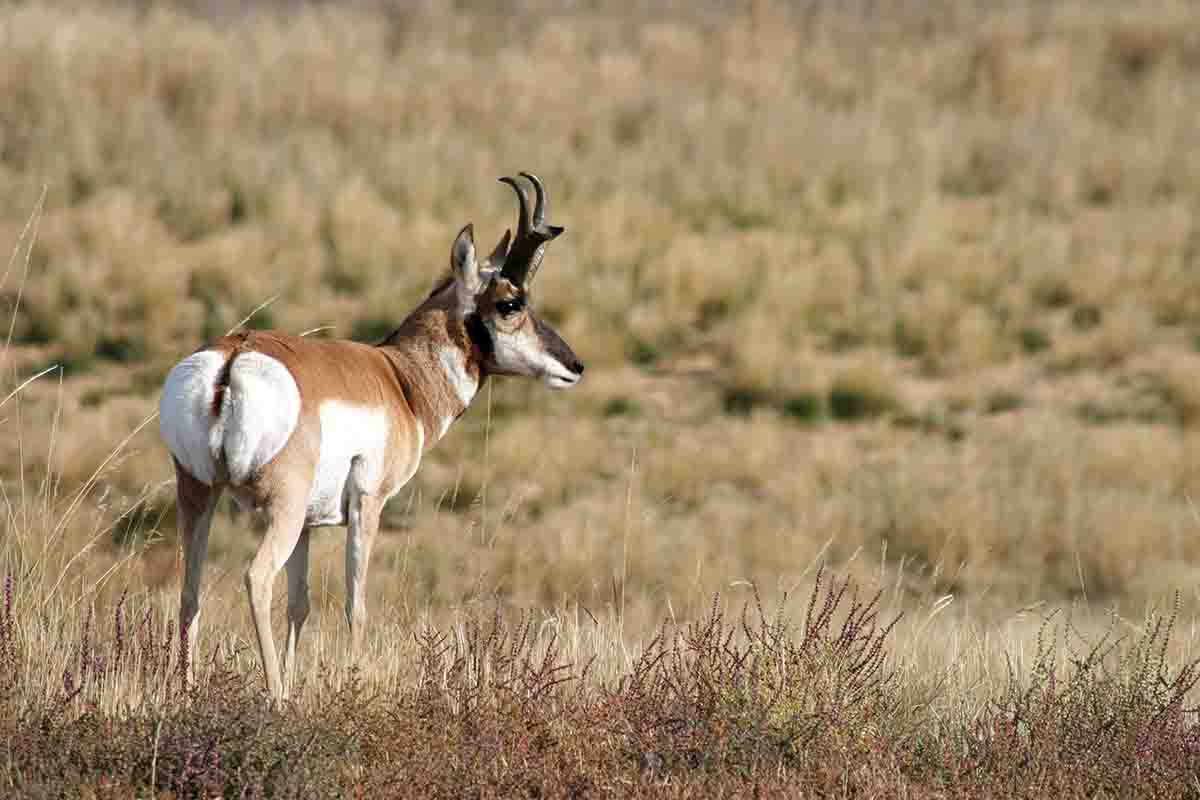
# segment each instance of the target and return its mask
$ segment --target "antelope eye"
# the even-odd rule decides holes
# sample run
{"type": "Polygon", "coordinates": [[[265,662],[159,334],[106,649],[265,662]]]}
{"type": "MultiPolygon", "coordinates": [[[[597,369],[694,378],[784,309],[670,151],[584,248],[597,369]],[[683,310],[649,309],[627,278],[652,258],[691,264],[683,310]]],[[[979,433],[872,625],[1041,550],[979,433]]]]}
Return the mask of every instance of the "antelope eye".
{"type": "Polygon", "coordinates": [[[524,306],[524,301],[519,298],[507,301],[501,301],[496,303],[497,310],[504,316],[510,316],[521,310],[524,306]]]}

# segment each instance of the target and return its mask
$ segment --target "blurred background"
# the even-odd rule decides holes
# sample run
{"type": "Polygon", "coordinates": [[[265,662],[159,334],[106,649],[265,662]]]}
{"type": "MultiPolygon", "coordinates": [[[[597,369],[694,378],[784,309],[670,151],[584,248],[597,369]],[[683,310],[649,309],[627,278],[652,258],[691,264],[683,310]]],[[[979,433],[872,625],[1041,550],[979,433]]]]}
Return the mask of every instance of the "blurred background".
{"type": "MultiPolygon", "coordinates": [[[[35,0],[0,10],[0,245],[13,251],[0,288],[8,331],[1,396],[53,365],[0,406],[1,535],[28,551],[61,551],[61,581],[98,602],[126,588],[175,600],[179,575],[171,465],[151,418],[164,374],[176,360],[252,315],[246,325],[375,341],[394,327],[446,270],[453,234],[469,221],[487,248],[516,220],[512,192],[495,178],[529,169],[547,183],[553,220],[566,227],[539,273],[536,304],[588,364],[587,379],[570,393],[496,379],[390,505],[369,578],[372,613],[400,623],[477,603],[619,612],[627,630],[647,630],[668,615],[686,618],[752,581],[770,596],[805,585],[821,561],[881,583],[897,608],[953,604],[984,622],[1050,603],[1135,614],[1179,592],[1188,611],[1200,608],[1200,539],[1194,498],[1200,482],[1200,15],[1186,2],[517,2],[295,4],[264,2],[59,3],[35,0]]],[[[221,623],[247,626],[241,576],[258,538],[223,507],[212,538],[206,602],[221,623]]],[[[331,528],[313,538],[315,625],[342,625],[342,531],[331,528]]]]}

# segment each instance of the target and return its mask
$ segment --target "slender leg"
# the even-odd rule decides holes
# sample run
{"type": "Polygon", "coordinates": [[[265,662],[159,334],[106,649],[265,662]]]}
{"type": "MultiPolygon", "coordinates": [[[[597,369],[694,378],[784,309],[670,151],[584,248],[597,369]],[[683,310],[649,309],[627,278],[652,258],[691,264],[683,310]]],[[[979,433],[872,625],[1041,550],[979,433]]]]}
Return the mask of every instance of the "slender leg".
{"type": "Polygon", "coordinates": [[[180,603],[180,624],[181,638],[186,637],[187,676],[192,677],[199,627],[201,585],[213,512],[221,494],[221,488],[208,486],[194,478],[176,460],[178,530],[183,551],[184,569],[182,579],[180,603]]]}
{"type": "Polygon", "coordinates": [[[357,459],[353,462],[348,485],[350,489],[348,507],[346,561],[346,616],[351,631],[352,651],[356,656],[360,651],[366,624],[366,581],[371,552],[378,529],[383,504],[378,497],[362,492],[359,477],[361,462],[357,459]]]}
{"type": "Polygon", "coordinates": [[[304,530],[307,494],[300,491],[289,491],[286,486],[272,498],[270,507],[267,511],[268,521],[266,532],[258,550],[245,576],[253,620],[268,688],[273,699],[277,701],[283,698],[283,689],[275,645],[272,636],[270,616],[273,580],[291,556],[304,530]]]}
{"type": "Polygon", "coordinates": [[[295,547],[286,563],[288,586],[288,625],[287,644],[284,657],[285,691],[290,692],[294,684],[296,656],[301,631],[310,611],[308,576],[308,561],[310,537],[310,528],[304,527],[301,532],[295,547]]]}

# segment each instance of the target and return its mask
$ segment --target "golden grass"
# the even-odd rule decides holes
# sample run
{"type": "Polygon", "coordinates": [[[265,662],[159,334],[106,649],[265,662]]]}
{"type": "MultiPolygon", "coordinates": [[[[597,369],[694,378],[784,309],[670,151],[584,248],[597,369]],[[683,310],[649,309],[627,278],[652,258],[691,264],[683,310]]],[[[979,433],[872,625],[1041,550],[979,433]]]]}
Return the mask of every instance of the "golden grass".
{"type": "MultiPolygon", "coordinates": [[[[370,669],[382,675],[417,623],[493,602],[539,612],[615,673],[664,617],[692,618],[722,589],[732,603],[751,581],[772,598],[806,582],[820,561],[885,584],[893,607],[914,612],[900,633],[914,677],[934,665],[966,688],[989,683],[1036,632],[1027,609],[1077,603],[1082,618],[1113,608],[1131,620],[1180,591],[1186,614],[1200,609],[1196,507],[1200,292],[1194,200],[1200,190],[1200,25],[1188,4],[1147,0],[1133,5],[1012,2],[993,12],[900,5],[869,18],[831,4],[804,13],[766,2],[744,12],[628,11],[615,3],[567,13],[516,2],[502,12],[268,7],[208,16],[179,6],[23,4],[0,11],[0,242],[16,242],[44,186],[49,188],[34,246],[0,287],[15,324],[0,397],[51,362],[66,367],[27,386],[0,410],[0,478],[6,501],[0,571],[36,575],[35,600],[60,627],[94,604],[103,614],[127,585],[141,607],[172,610],[178,581],[167,457],[151,426],[116,448],[155,409],[159,383],[172,362],[274,296],[253,322],[298,332],[329,324],[342,337],[400,319],[443,270],[452,233],[469,220],[488,238],[512,223],[511,197],[493,179],[524,167],[544,177],[568,234],[555,244],[539,279],[538,303],[588,364],[588,380],[568,394],[497,380],[392,504],[372,568],[370,669]]],[[[214,532],[204,615],[206,643],[249,641],[241,574],[255,538],[224,512],[214,532]]],[[[340,531],[314,540],[310,668],[343,650],[340,531]]],[[[45,664],[70,657],[47,638],[45,664]]]]}

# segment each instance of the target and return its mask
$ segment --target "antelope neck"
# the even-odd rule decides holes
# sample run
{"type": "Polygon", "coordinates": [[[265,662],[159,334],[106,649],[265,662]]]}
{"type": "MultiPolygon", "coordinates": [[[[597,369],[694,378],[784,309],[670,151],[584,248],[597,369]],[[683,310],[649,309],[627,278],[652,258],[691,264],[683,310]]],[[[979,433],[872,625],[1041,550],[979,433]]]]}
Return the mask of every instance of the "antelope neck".
{"type": "Polygon", "coordinates": [[[439,335],[426,338],[414,338],[385,345],[408,403],[420,422],[425,434],[425,450],[445,435],[451,423],[463,414],[487,378],[486,353],[491,344],[489,333],[475,314],[459,323],[446,317],[443,324],[427,326],[427,330],[434,329],[439,335]]]}

